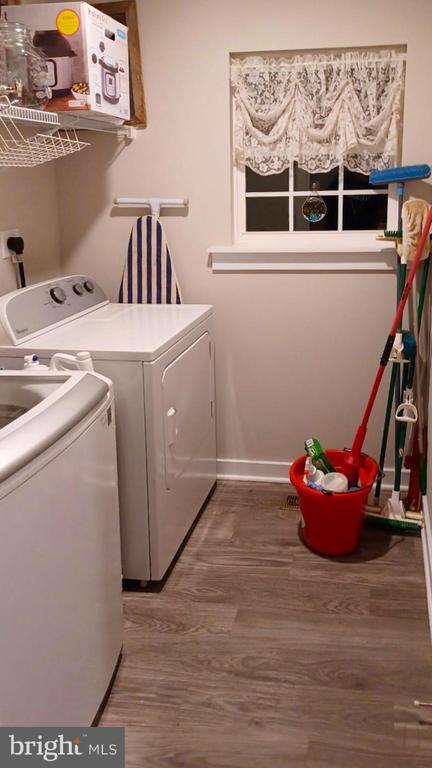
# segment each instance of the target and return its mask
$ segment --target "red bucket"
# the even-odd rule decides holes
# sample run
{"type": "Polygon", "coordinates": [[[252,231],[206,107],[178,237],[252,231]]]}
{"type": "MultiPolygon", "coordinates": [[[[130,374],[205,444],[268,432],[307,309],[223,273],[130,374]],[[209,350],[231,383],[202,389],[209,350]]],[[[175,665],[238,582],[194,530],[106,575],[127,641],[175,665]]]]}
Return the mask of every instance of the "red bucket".
{"type": "MultiPolygon", "coordinates": [[[[328,555],[341,555],[350,553],[355,550],[358,544],[362,527],[365,506],[370,491],[379,470],[378,466],[374,459],[362,453],[359,474],[360,490],[342,493],[323,492],[309,487],[303,482],[304,468],[306,456],[301,456],[291,466],[289,476],[298,493],[303,521],[303,536],[307,545],[316,552],[328,555]]],[[[343,472],[345,451],[341,450],[326,450],[326,454],[337,472],[343,472]]]]}

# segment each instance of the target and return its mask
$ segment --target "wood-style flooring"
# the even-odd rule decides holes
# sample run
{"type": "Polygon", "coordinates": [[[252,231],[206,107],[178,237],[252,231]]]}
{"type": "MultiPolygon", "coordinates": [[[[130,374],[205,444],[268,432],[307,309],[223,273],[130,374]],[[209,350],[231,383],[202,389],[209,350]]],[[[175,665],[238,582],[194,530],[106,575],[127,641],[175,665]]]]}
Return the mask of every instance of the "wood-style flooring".
{"type": "Polygon", "coordinates": [[[432,709],[415,709],[413,699],[432,701],[432,650],[429,632],[420,538],[394,536],[374,528],[365,529],[360,550],[349,558],[329,559],[313,554],[299,540],[296,509],[285,508],[288,486],[276,484],[220,482],[161,591],[124,593],[125,625],[123,662],[100,725],[126,726],[126,768],[393,768],[432,768],[432,709]]]}

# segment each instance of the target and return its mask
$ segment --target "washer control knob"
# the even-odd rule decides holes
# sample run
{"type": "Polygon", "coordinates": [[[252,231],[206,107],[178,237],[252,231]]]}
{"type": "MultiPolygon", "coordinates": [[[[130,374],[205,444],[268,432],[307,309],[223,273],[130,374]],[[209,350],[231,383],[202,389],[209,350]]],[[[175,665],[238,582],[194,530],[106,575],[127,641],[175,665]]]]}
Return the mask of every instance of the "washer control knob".
{"type": "Polygon", "coordinates": [[[94,290],[94,285],[92,281],[90,280],[86,280],[83,285],[84,285],[85,290],[90,293],[92,293],[94,290]]]}
{"type": "Polygon", "coordinates": [[[53,287],[55,288],[51,288],[49,292],[51,297],[56,303],[61,304],[65,302],[66,298],[66,294],[62,288],[58,287],[53,287]]]}
{"type": "Polygon", "coordinates": [[[79,296],[83,295],[84,291],[84,290],[83,286],[79,283],[77,283],[73,285],[73,292],[79,296]]]}

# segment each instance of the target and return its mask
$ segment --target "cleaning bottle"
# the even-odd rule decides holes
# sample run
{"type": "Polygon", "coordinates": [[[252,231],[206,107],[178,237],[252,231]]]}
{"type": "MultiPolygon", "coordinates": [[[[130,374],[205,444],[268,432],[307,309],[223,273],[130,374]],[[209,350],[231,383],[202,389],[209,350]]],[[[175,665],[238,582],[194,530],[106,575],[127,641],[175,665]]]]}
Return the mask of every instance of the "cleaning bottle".
{"type": "Polygon", "coordinates": [[[324,477],[324,473],[313,464],[312,459],[308,456],[306,459],[305,464],[303,480],[306,485],[310,486],[312,485],[316,488],[320,487],[324,477]]]}
{"type": "Polygon", "coordinates": [[[33,369],[34,371],[41,372],[49,370],[47,366],[39,362],[39,358],[35,353],[30,355],[24,355],[23,368],[26,369],[33,369]]]}
{"type": "Polygon", "coordinates": [[[321,445],[316,438],[308,438],[305,442],[304,446],[306,452],[311,459],[314,466],[325,474],[331,472],[335,472],[335,469],[323,450],[321,445]]]}

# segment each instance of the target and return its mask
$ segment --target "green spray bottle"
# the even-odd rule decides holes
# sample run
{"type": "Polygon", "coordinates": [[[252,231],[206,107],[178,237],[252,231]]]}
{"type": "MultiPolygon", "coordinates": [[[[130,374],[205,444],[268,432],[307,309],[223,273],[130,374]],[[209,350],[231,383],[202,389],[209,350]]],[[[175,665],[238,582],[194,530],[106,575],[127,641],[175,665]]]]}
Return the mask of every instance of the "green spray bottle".
{"type": "Polygon", "coordinates": [[[334,467],[326,455],[319,441],[315,438],[309,438],[304,442],[305,451],[311,459],[315,467],[326,474],[330,472],[336,472],[334,467]]]}

